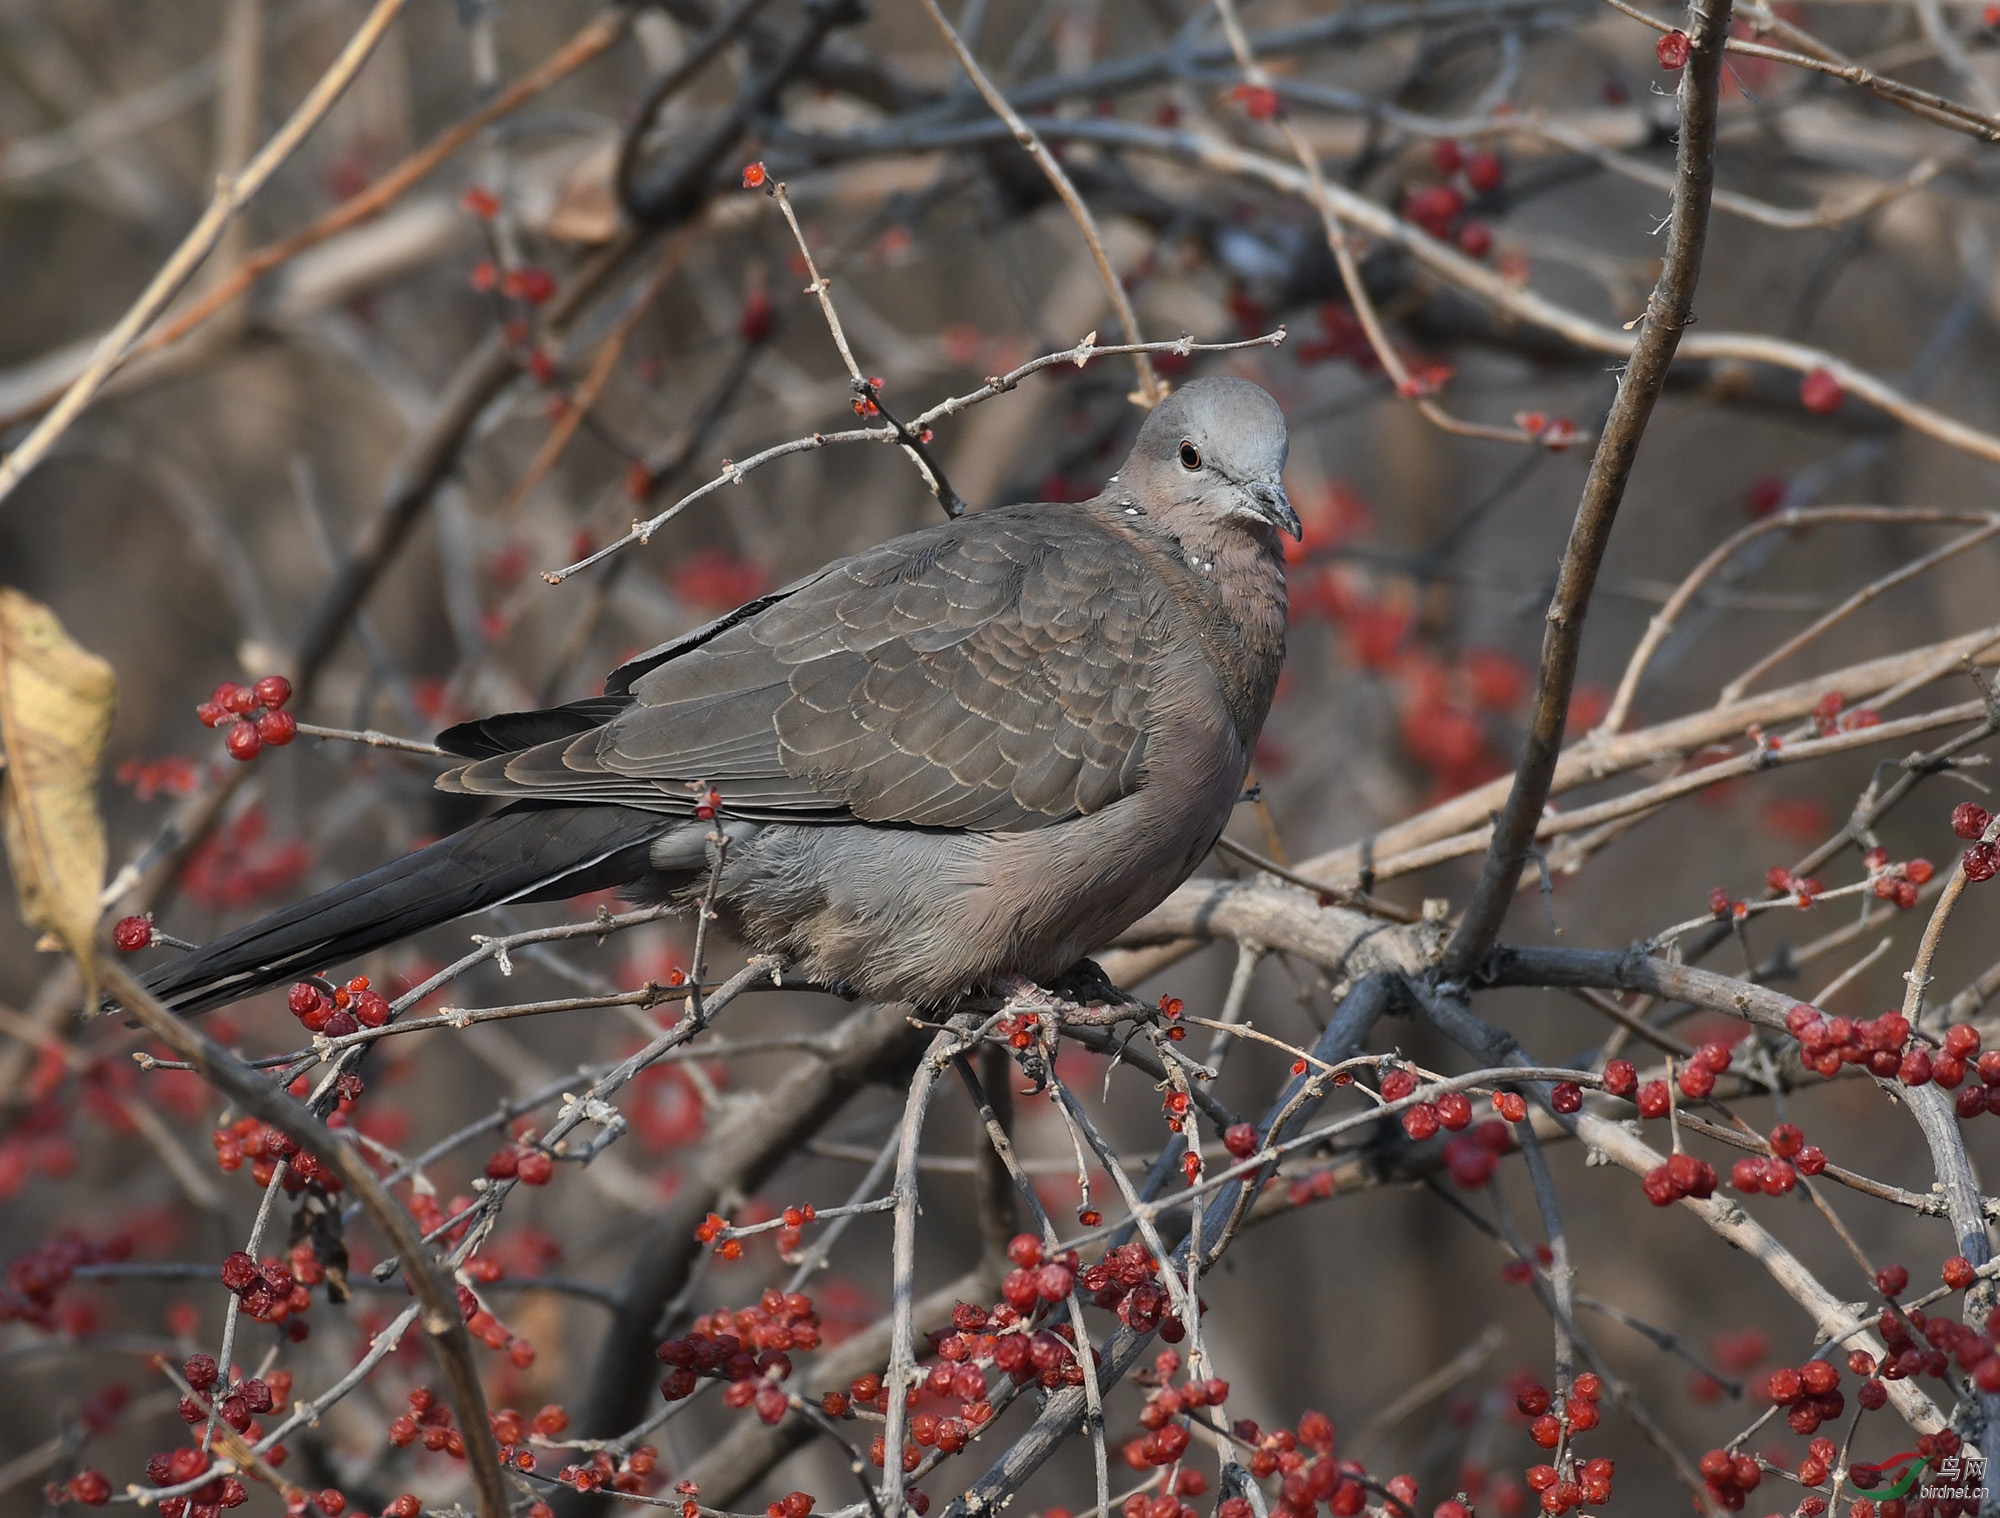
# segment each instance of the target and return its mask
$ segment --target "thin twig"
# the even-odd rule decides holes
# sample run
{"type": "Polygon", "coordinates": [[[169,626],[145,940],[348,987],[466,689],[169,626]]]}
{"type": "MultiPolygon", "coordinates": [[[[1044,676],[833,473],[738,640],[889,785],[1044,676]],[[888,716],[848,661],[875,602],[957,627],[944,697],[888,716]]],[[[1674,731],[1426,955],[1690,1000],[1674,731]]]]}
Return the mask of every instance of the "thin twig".
{"type": "Polygon", "coordinates": [[[1577,668],[1583,626],[1597,575],[1643,436],[1692,310],[1707,232],[1722,54],[1728,31],[1731,0],[1696,0],[1689,12],[1690,55],[1682,73],[1679,95],[1681,118],[1673,215],[1662,269],[1592,461],[1549,610],[1527,745],[1493,832],[1481,877],[1442,958],[1443,973],[1456,979],[1472,972],[1496,939],[1530,850],[1554,779],[1577,668]]]}

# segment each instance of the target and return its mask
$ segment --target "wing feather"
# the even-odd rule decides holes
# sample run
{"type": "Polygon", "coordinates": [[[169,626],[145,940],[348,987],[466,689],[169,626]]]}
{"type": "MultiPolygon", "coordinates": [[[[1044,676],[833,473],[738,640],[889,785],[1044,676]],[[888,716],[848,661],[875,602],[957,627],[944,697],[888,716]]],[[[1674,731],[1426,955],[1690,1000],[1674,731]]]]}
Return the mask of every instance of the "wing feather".
{"type": "Polygon", "coordinates": [[[523,718],[511,729],[538,741],[513,752],[482,757],[441,779],[444,788],[483,794],[609,801],[670,813],[692,810],[698,781],[718,788],[727,814],[762,820],[852,820],[990,831],[1029,830],[1100,809],[1142,784],[1161,660],[1184,650],[1167,598],[1136,549],[1081,509],[1038,506],[992,512],[883,544],[630,662],[606,686],[627,705],[581,734],[570,714],[541,725],[523,718]]]}

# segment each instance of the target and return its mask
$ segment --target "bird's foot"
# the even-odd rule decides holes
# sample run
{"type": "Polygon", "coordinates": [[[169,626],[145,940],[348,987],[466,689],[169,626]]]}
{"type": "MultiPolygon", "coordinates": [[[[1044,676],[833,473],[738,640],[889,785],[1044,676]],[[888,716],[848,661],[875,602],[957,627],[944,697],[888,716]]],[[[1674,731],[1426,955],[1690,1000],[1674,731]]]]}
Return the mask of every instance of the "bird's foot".
{"type": "Polygon", "coordinates": [[[1050,983],[1048,990],[1054,995],[1079,1005],[1138,1008],[1144,1005],[1114,983],[1098,963],[1088,957],[1079,960],[1050,983]]]}
{"type": "Polygon", "coordinates": [[[1057,1017],[1082,1010],[1076,1002],[1024,976],[1008,975],[995,979],[994,989],[1006,999],[998,1010],[1003,1015],[1030,1013],[1057,1017]]]}
{"type": "Polygon", "coordinates": [[[1104,1008],[1127,1013],[1142,1006],[1114,984],[1095,962],[1084,958],[1046,986],[1018,974],[997,979],[995,989],[1006,998],[1000,1010],[1003,1014],[1035,1013],[1052,1017],[1058,1021],[1102,1021],[1104,1008]]]}

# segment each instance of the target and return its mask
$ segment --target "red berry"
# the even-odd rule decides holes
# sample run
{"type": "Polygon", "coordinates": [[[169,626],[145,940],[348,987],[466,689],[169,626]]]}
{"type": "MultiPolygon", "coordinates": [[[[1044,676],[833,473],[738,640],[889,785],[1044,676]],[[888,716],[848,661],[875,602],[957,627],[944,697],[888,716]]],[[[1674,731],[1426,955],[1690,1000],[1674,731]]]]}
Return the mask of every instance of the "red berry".
{"type": "Polygon", "coordinates": [[[120,919],[113,927],[112,938],[114,945],[122,952],[133,952],[150,946],[155,932],[149,916],[135,915],[120,919]]]}
{"type": "Polygon", "coordinates": [[[1718,1075],[1729,1068],[1732,1056],[1728,1045],[1718,1041],[1712,1041],[1701,1045],[1695,1052],[1693,1060],[1718,1075]]]}
{"type": "Polygon", "coordinates": [[[773,304],[767,292],[761,288],[755,288],[746,295],[738,320],[738,336],[742,341],[752,344],[764,342],[770,337],[773,325],[773,304]]]}
{"type": "Polygon", "coordinates": [[[1247,1122],[1232,1123],[1224,1132],[1224,1146],[1228,1153],[1237,1159],[1245,1159],[1258,1149],[1258,1133],[1255,1126],[1247,1122]]]}
{"type": "Polygon", "coordinates": [[[1662,35],[1656,42],[1656,56],[1660,67],[1669,71],[1683,69],[1690,55],[1690,41],[1686,33],[1677,29],[1662,35]]]}
{"type": "Polygon", "coordinates": [[[1446,175],[1456,174],[1463,162],[1463,155],[1459,145],[1454,139],[1444,138],[1435,143],[1433,149],[1433,161],[1438,173],[1446,175]]]}
{"type": "Polygon", "coordinates": [[[1465,176],[1468,183],[1476,192],[1489,193],[1499,188],[1504,178],[1504,166],[1501,159],[1492,152],[1477,152],[1468,157],[1465,164],[1465,176]]]}
{"type": "Polygon", "coordinates": [[[1715,1083],[1715,1073],[1705,1064],[1691,1062],[1680,1071],[1677,1083],[1682,1093],[1689,1098],[1697,1100],[1705,1098],[1713,1091],[1715,1083]]]}
{"type": "Polygon", "coordinates": [[[199,704],[196,709],[197,718],[207,727],[214,728],[227,721],[230,715],[226,709],[217,703],[211,701],[199,704]]]}
{"type": "Polygon", "coordinates": [[[1891,1264],[1878,1270],[1876,1274],[1876,1286],[1884,1297],[1894,1298],[1900,1295],[1907,1289],[1909,1278],[1907,1269],[1901,1265],[1891,1264]]]}
{"type": "Polygon", "coordinates": [[[1460,250],[1473,259],[1485,259],[1492,250],[1493,240],[1491,229],[1479,221],[1468,221],[1458,231],[1457,240],[1460,250]]]}
{"type": "Polygon", "coordinates": [[[1463,1092],[1449,1092],[1439,1097],[1435,1105],[1439,1121],[1445,1129],[1456,1132],[1464,1129],[1471,1123],[1472,1109],[1470,1099],[1463,1092]]]}
{"type": "Polygon", "coordinates": [[[1807,1144],[1798,1152],[1793,1161],[1798,1171],[1807,1176],[1817,1175],[1824,1171],[1828,1163],[1824,1152],[1816,1145],[1807,1144]]]}
{"type": "Polygon", "coordinates": [[[1991,816],[1987,809],[1973,802],[1965,801],[1955,806],[1950,816],[1950,827],[1957,836],[1968,841],[1979,839],[1990,824],[1991,816]]]}
{"type": "Polygon", "coordinates": [[[1514,1092],[1497,1092],[1493,1097],[1493,1106],[1502,1119],[1511,1123],[1517,1123],[1526,1120],[1528,1113],[1525,1099],[1519,1094],[1514,1092]]]}
{"type": "Polygon", "coordinates": [[[553,1174],[553,1159],[545,1152],[538,1149],[530,1149],[521,1153],[517,1161],[516,1172],[518,1178],[524,1185],[539,1186],[548,1184],[553,1174]]]}
{"type": "Polygon", "coordinates": [[[112,1489],[109,1481],[101,1472],[87,1468],[76,1473],[66,1485],[65,1494],[68,1499],[88,1505],[102,1505],[109,1501],[112,1489]]]}
{"type": "Polygon", "coordinates": [[[253,690],[257,702],[268,709],[275,710],[284,706],[290,700],[293,690],[290,681],[281,675],[271,675],[262,678],[255,683],[253,690]]]}
{"type": "Polygon", "coordinates": [[[1041,1241],[1032,1234],[1023,1233],[1013,1236],[1008,1245],[1006,1253],[1011,1262],[1023,1268],[1033,1267],[1041,1262],[1043,1253],[1041,1241]]]}
{"type": "Polygon", "coordinates": [[[1582,1105],[1582,1089],[1576,1082],[1558,1082],[1552,1088],[1550,1102],[1552,1109],[1559,1114],[1572,1114],[1580,1110],[1582,1105]]]}
{"type": "Polygon", "coordinates": [[[1943,1045],[1946,1053],[1961,1060],[1969,1061],[1977,1056],[1981,1043],[1981,1034],[1969,1024],[1960,1023],[1948,1027],[1943,1037],[1943,1045]]]}
{"type": "Polygon", "coordinates": [[[1434,1137],[1439,1130],[1440,1124],[1437,1109],[1429,1103],[1419,1103],[1402,1112],[1402,1124],[1411,1140],[1424,1141],[1434,1137]]]}
{"type": "Polygon", "coordinates": [[[1818,415],[1831,414],[1839,409],[1844,398],[1843,387],[1831,371],[1821,367],[1812,370],[1801,379],[1799,390],[1801,403],[1808,411],[1818,415]]]}
{"type": "Polygon", "coordinates": [[[241,716],[254,711],[259,704],[254,689],[231,682],[226,682],[217,687],[211,697],[211,702],[221,706],[229,713],[241,716]]]}
{"type": "Polygon", "coordinates": [[[255,723],[245,720],[238,720],[231,724],[225,736],[226,749],[232,758],[246,762],[255,758],[263,746],[263,740],[255,723]]]}
{"type": "Polygon", "coordinates": [[[746,166],[742,173],[742,186],[748,190],[764,186],[768,177],[766,167],[760,160],[746,166]]]}
{"type": "Polygon", "coordinates": [[[1249,116],[1256,120],[1272,120],[1277,116],[1279,108],[1278,96],[1274,90],[1266,86],[1259,86],[1245,83],[1235,86],[1230,97],[1240,102],[1249,116]]]}
{"type": "Polygon", "coordinates": [[[1980,842],[1967,849],[1962,857],[1962,868],[1967,881],[1975,883],[1991,880],[2000,870],[2000,843],[1980,842]]]}
{"type": "Polygon", "coordinates": [[[1962,1290],[1971,1286],[1976,1279],[1975,1269],[1968,1260],[1961,1256],[1953,1256],[1944,1263],[1941,1274],[1944,1284],[1954,1290],[1962,1290]]]}
{"type": "Polygon", "coordinates": [[[1618,1097],[1629,1097],[1637,1090],[1637,1069],[1631,1062],[1621,1059],[1614,1059],[1607,1063],[1602,1073],[1603,1089],[1607,1094],[1618,1097]]]}
{"type": "Polygon", "coordinates": [[[1773,1128],[1769,1136],[1770,1147],[1777,1156],[1789,1159],[1800,1153],[1804,1145],[1803,1133],[1797,1126],[1789,1123],[1782,1123],[1773,1128]]]}
{"type": "Polygon", "coordinates": [[[531,306],[543,305],[552,298],[556,289],[555,277],[548,271],[535,266],[525,266],[508,272],[502,282],[502,292],[531,306]]]}
{"type": "Polygon", "coordinates": [[[1641,1116],[1645,1118],[1657,1118],[1666,1116],[1670,1108],[1670,1094],[1664,1081],[1654,1080],[1641,1085],[1636,1094],[1636,1103],[1641,1116]]]}
{"type": "Polygon", "coordinates": [[[1403,1069],[1395,1069],[1384,1075],[1381,1081],[1380,1094],[1385,1102],[1396,1102],[1412,1094],[1416,1088],[1417,1082],[1413,1073],[1403,1069]]]}
{"type": "Polygon", "coordinates": [[[263,744],[280,747],[289,744],[296,735],[297,725],[296,720],[290,712],[272,710],[261,713],[255,720],[256,733],[263,744]]]}
{"type": "Polygon", "coordinates": [[[1932,1064],[1930,1056],[1926,1050],[1920,1047],[1911,1050],[1902,1058],[1896,1075],[1902,1084],[1912,1087],[1918,1087],[1929,1083],[1932,1075],[1932,1064]]]}

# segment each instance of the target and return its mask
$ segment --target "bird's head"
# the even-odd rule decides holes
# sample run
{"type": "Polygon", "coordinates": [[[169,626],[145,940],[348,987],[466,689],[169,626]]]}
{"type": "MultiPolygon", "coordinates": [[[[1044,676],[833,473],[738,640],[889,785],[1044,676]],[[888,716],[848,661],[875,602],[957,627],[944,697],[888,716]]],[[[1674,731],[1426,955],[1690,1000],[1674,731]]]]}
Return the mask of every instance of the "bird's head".
{"type": "Polygon", "coordinates": [[[1303,529],[1280,481],[1288,453],[1288,432],[1282,411],[1271,395],[1253,382],[1229,376],[1195,379],[1163,400],[1148,416],[1117,478],[1148,508],[1177,521],[1168,524],[1203,528],[1205,534],[1233,527],[1265,532],[1280,530],[1298,539],[1303,529]]]}

